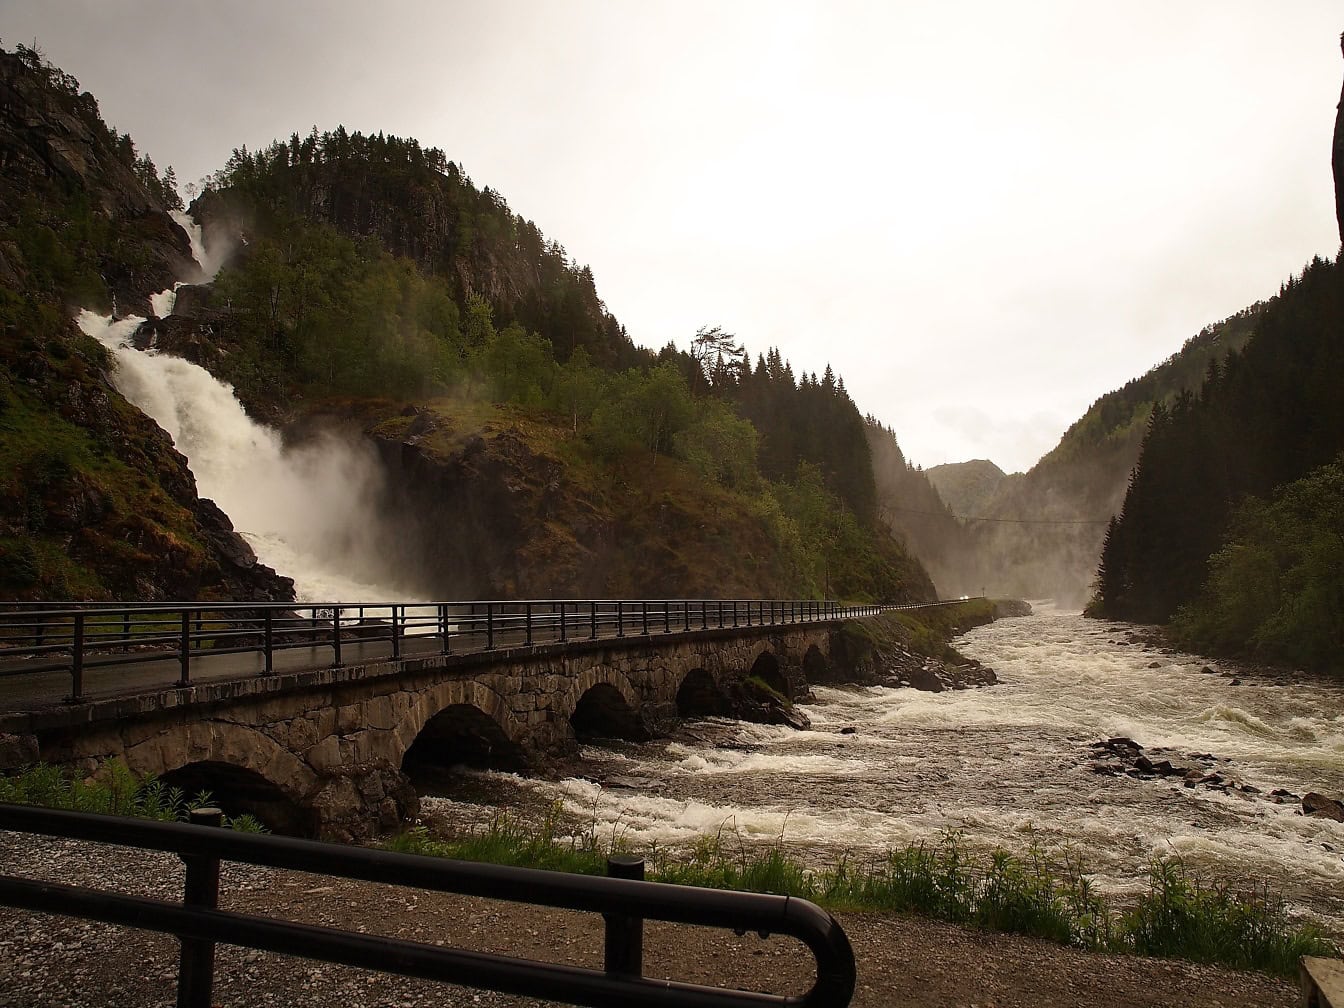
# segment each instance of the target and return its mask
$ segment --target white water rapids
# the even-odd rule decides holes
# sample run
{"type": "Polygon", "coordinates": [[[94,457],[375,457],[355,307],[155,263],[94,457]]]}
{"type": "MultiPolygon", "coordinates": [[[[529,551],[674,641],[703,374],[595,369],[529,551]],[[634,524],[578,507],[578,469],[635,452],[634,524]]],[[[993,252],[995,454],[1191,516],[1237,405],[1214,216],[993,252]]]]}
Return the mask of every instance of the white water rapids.
{"type": "MultiPolygon", "coordinates": [[[[725,830],[747,842],[783,841],[805,858],[848,851],[860,858],[957,830],[972,848],[1074,850],[1102,888],[1120,894],[1141,890],[1152,858],[1174,854],[1213,876],[1249,888],[1265,881],[1338,932],[1344,931],[1344,825],[1300,815],[1297,801],[1276,806],[1265,797],[1276,788],[1344,795],[1344,688],[1326,684],[1278,685],[1248,678],[1244,686],[1202,671],[1208,660],[1126,641],[1129,628],[1070,615],[1041,615],[979,627],[956,641],[959,650],[997,670],[1001,683],[992,687],[940,694],[887,688],[814,688],[819,702],[806,707],[813,731],[744,724],[735,730],[741,749],[663,741],[613,750],[585,747],[583,776],[552,783],[499,774],[474,774],[496,801],[560,800],[575,819],[639,848],[683,844],[702,834],[725,830]],[[1184,786],[1179,778],[1144,780],[1096,775],[1089,767],[1092,741],[1126,735],[1148,748],[1167,747],[1172,762],[1189,765],[1193,753],[1222,756],[1216,769],[1265,792],[1257,797],[1184,786]],[[614,774],[622,787],[603,787],[614,774]]],[[[453,816],[480,815],[459,797],[427,800],[427,809],[453,816]]]]}
{"type": "MultiPolygon", "coordinates": [[[[287,446],[276,431],[249,418],[230,387],[193,362],[151,349],[138,350],[131,339],[146,320],[135,315],[117,321],[85,310],[76,319],[82,330],[103,344],[115,359],[114,381],[119,391],[165,430],[188,461],[201,495],[213,499],[228,515],[262,562],[293,578],[301,601],[388,601],[414,598],[388,569],[378,501],[382,489],[378,470],[369,449],[334,435],[319,436],[295,447],[287,446]]],[[[206,254],[199,226],[186,214],[173,214],[190,238],[193,252],[207,279],[213,279],[221,263],[206,254]]],[[[150,298],[159,318],[172,314],[177,285],[150,298]]]]}

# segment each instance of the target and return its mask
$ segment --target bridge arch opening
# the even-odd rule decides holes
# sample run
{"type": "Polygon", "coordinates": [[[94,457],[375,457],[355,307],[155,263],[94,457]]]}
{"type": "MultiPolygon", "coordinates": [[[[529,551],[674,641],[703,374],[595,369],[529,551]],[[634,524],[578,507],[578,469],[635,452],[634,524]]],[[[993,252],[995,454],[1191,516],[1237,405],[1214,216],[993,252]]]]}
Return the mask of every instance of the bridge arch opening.
{"type": "Polygon", "coordinates": [[[696,668],[688,672],[679,686],[676,697],[677,713],[681,718],[698,718],[729,714],[730,708],[728,701],[711,674],[703,668],[696,668]]]}
{"type": "Polygon", "coordinates": [[[791,699],[792,693],[787,679],[780,669],[778,660],[770,651],[763,651],[755,660],[748,673],[748,678],[755,678],[759,680],[776,693],[787,699],[791,699]]]}
{"type": "Polygon", "coordinates": [[[601,739],[617,739],[639,742],[647,741],[649,736],[637,713],[626,700],[619,689],[608,683],[597,683],[586,690],[579,699],[569,722],[579,742],[589,742],[601,739]]]}
{"type": "Polygon", "coordinates": [[[809,684],[818,684],[831,681],[834,677],[830,662],[817,646],[813,644],[807,649],[802,662],[804,677],[809,684]]]}
{"type": "Polygon", "coordinates": [[[274,834],[310,838],[318,836],[319,822],[314,810],[301,807],[294,799],[279,787],[255,771],[224,762],[209,760],[191,763],[162,774],[158,779],[164,786],[179,789],[190,800],[208,792],[210,805],[219,808],[230,818],[249,814],[274,834]]]}
{"type": "Polygon", "coordinates": [[[462,703],[447,706],[427,721],[405,754],[402,769],[414,780],[425,773],[457,766],[464,766],[481,769],[519,770],[525,767],[526,761],[522,748],[510,739],[497,721],[474,705],[462,703]]]}

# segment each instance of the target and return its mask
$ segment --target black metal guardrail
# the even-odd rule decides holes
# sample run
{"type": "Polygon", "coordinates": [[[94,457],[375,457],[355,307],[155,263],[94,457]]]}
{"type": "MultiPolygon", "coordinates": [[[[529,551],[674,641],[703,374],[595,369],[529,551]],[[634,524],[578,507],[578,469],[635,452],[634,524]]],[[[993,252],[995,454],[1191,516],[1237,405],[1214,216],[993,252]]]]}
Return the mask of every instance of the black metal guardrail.
{"type": "MultiPolygon", "coordinates": [[[[14,908],[77,917],[179,936],[178,1008],[208,1008],[212,999],[215,942],[426,979],[600,1008],[637,1005],[653,1008],[751,1008],[756,1005],[843,1008],[852,998],[857,974],[852,948],[838,921],[809,901],[784,896],[694,888],[619,877],[598,877],[472,863],[212,828],[221,819],[218,810],[196,810],[197,824],[166,823],[0,803],[0,829],[175,853],[187,866],[182,904],[0,874],[0,904],[14,908]],[[600,914],[606,918],[603,971],[371,935],[218,909],[220,861],[240,863],[600,914]],[[796,937],[812,952],[817,972],[812,988],[800,995],[780,995],[645,978],[641,967],[644,919],[796,937]]],[[[630,858],[608,867],[642,876],[642,860],[630,858]]]]}
{"type": "Polygon", "coordinates": [[[251,654],[260,657],[258,674],[273,674],[278,656],[296,653],[290,671],[370,660],[372,650],[391,658],[492,650],[497,648],[745,627],[811,624],[871,616],[885,611],[957,604],[961,600],[910,605],[845,605],[832,600],[618,600],[445,601],[441,602],[331,602],[318,604],[197,602],[179,603],[0,603],[0,678],[61,672],[70,674],[69,702],[84,699],[86,671],[160,662],[173,663],[174,686],[189,686],[195,663],[228,655],[251,654]]]}

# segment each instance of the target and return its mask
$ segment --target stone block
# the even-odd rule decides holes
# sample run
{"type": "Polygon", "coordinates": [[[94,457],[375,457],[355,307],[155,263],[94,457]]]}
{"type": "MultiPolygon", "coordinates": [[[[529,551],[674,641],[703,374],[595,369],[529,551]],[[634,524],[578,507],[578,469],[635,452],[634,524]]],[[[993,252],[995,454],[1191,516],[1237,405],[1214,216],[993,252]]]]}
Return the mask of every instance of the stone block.
{"type": "Polygon", "coordinates": [[[370,699],[364,706],[364,722],[367,727],[372,729],[389,730],[395,727],[398,720],[392,696],[380,696],[370,699]]]}
{"type": "Polygon", "coordinates": [[[319,772],[331,770],[339,767],[343,764],[340,739],[333,735],[326,737],[305,752],[304,759],[313,769],[319,772]]]}
{"type": "Polygon", "coordinates": [[[11,769],[29,766],[39,761],[39,750],[36,736],[30,735],[0,734],[0,768],[11,769]]]}
{"type": "Polygon", "coordinates": [[[319,736],[316,723],[307,717],[297,717],[289,723],[287,746],[294,753],[304,753],[319,741],[319,736]]]}
{"type": "Polygon", "coordinates": [[[363,729],[366,725],[362,704],[352,704],[339,707],[337,711],[335,733],[339,735],[348,735],[363,729]]]}

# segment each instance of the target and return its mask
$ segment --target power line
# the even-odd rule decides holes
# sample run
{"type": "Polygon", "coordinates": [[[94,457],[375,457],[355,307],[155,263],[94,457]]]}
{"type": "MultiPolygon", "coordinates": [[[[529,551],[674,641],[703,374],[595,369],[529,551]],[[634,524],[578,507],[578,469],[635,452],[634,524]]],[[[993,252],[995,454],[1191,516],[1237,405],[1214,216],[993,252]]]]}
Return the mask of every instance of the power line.
{"type": "Polygon", "coordinates": [[[1108,525],[1110,520],[1062,520],[1040,519],[1024,519],[966,516],[953,515],[946,512],[923,510],[889,505],[886,509],[914,514],[938,517],[949,517],[961,521],[1032,525],[1108,525]]]}

